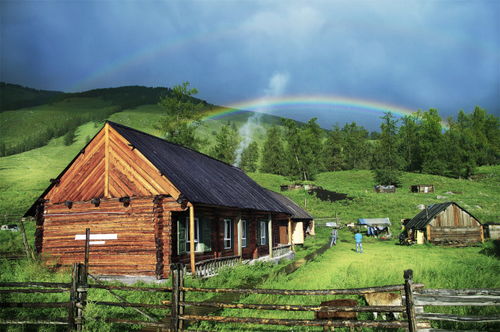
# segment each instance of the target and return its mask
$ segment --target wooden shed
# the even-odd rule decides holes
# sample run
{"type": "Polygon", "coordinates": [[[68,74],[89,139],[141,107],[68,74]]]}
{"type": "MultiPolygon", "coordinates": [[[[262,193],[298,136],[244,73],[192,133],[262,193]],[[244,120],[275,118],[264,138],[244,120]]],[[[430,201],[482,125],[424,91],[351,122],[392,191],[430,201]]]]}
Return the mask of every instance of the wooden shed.
{"type": "Polygon", "coordinates": [[[102,275],[143,275],[163,278],[168,276],[170,264],[176,262],[188,263],[191,271],[195,270],[198,262],[205,260],[233,256],[242,259],[249,259],[273,255],[273,249],[280,243],[290,243],[288,236],[285,240],[276,229],[284,220],[291,234],[292,224],[290,210],[246,175],[242,170],[195,151],[113,122],[107,123],[51,184],[25,214],[35,216],[37,223],[35,246],[37,250],[48,263],[64,265],[83,261],[85,229],[90,227],[90,272],[102,275]]]}
{"type": "Polygon", "coordinates": [[[406,224],[406,229],[413,239],[419,242],[419,237],[427,242],[439,244],[464,244],[482,242],[484,241],[484,235],[482,226],[478,219],[454,202],[447,202],[445,203],[431,205],[425,208],[406,224]]]}
{"type": "Polygon", "coordinates": [[[487,223],[483,225],[484,229],[486,232],[487,238],[493,240],[499,240],[500,238],[500,223],[487,223]]]}
{"type": "Polygon", "coordinates": [[[281,219],[278,219],[278,227],[280,242],[281,244],[285,244],[291,242],[294,244],[303,244],[306,236],[309,235],[315,235],[314,224],[314,220],[312,216],[289,198],[279,193],[269,190],[268,189],[269,194],[287,208],[290,214],[291,214],[292,226],[291,240],[289,240],[288,227],[288,217],[282,214],[281,219]]]}
{"type": "Polygon", "coordinates": [[[434,191],[434,186],[432,185],[426,185],[420,184],[418,185],[411,185],[410,190],[413,193],[433,193],[434,191]]]}

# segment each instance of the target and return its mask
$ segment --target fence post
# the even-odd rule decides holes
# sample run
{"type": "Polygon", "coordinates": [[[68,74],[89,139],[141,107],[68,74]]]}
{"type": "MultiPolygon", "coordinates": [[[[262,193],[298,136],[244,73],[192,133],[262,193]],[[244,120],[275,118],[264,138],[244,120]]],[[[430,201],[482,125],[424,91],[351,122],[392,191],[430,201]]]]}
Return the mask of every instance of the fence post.
{"type": "Polygon", "coordinates": [[[82,331],[84,322],[83,311],[86,304],[87,295],[88,281],[87,270],[84,264],[78,263],[78,274],[77,278],[78,282],[77,289],[77,296],[78,304],[76,321],[76,325],[77,331],[82,331]]]}
{"type": "Polygon", "coordinates": [[[24,246],[26,255],[28,259],[32,259],[34,262],[35,258],[34,254],[29,245],[27,240],[26,231],[24,225],[24,218],[21,218],[20,221],[22,235],[23,241],[24,246]]]}
{"type": "Polygon", "coordinates": [[[405,294],[405,298],[406,310],[408,322],[408,328],[410,332],[416,332],[416,320],[414,303],[413,298],[413,270],[405,270],[404,272],[405,286],[404,284],[405,294]]]}
{"type": "Polygon", "coordinates": [[[171,313],[171,331],[177,332],[179,329],[178,308],[179,296],[179,270],[180,266],[177,264],[171,264],[170,269],[171,269],[172,289],[171,313]]]}
{"type": "Polygon", "coordinates": [[[74,331],[76,327],[75,322],[75,313],[77,309],[77,298],[78,276],[78,263],[74,263],[72,269],[72,275],[70,293],[70,305],[68,308],[68,331],[74,331]]]}
{"type": "Polygon", "coordinates": [[[84,261],[86,272],[87,274],[88,270],[89,260],[90,242],[90,228],[86,228],[85,248],[84,261]]]}
{"type": "MultiPolygon", "coordinates": [[[[178,265],[179,274],[178,275],[178,285],[179,299],[178,314],[179,316],[184,314],[184,305],[179,303],[185,301],[185,293],[181,288],[185,287],[184,286],[184,270],[183,266],[180,262],[178,265]]],[[[179,329],[182,331],[184,327],[184,322],[183,320],[179,320],[179,329]]]]}

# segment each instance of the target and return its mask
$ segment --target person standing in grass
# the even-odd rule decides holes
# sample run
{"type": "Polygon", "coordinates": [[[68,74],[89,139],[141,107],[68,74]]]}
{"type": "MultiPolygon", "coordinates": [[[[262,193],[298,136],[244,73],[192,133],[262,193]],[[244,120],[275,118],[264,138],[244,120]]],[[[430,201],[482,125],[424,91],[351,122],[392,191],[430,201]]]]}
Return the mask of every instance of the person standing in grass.
{"type": "Polygon", "coordinates": [[[331,246],[336,245],[338,233],[337,228],[333,227],[335,228],[332,228],[331,237],[330,247],[333,247],[331,246]]]}
{"type": "Polygon", "coordinates": [[[356,246],[356,252],[359,253],[363,253],[362,240],[363,237],[359,230],[358,230],[354,237],[355,238],[356,246]]]}

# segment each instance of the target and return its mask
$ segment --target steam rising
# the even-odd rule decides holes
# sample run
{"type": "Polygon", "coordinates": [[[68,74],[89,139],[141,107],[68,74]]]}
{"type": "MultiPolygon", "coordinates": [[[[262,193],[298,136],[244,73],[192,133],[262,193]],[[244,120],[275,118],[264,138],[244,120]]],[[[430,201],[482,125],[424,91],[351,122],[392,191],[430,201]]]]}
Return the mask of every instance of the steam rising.
{"type": "MultiPolygon", "coordinates": [[[[254,111],[253,115],[249,117],[246,123],[238,129],[241,140],[236,152],[236,157],[235,166],[239,166],[241,161],[241,154],[249,145],[252,141],[255,132],[261,125],[260,121],[262,116],[262,112],[270,109],[263,107],[254,111]]],[[[289,82],[289,73],[277,72],[270,77],[267,88],[264,91],[264,97],[261,99],[265,102],[266,98],[279,96],[283,94],[289,82]]]]}

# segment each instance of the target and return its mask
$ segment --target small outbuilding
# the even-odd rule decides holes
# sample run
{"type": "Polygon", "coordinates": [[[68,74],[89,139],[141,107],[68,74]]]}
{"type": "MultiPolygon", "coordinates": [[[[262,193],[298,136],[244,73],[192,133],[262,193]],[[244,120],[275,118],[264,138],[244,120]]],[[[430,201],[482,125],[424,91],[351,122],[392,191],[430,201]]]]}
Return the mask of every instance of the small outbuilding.
{"type": "Polygon", "coordinates": [[[286,196],[270,190],[267,192],[289,210],[287,211],[291,214],[292,230],[291,239],[287,241],[288,237],[288,218],[282,218],[277,220],[279,231],[280,243],[285,244],[289,243],[298,244],[303,244],[306,236],[309,235],[315,235],[314,224],[314,220],[311,215],[286,196]]]}
{"type": "Polygon", "coordinates": [[[410,187],[410,191],[413,193],[433,193],[434,191],[434,186],[432,185],[426,185],[421,184],[417,185],[413,185],[410,187]]]}
{"type": "Polygon", "coordinates": [[[102,275],[131,275],[165,277],[169,276],[171,263],[181,262],[187,264],[193,273],[204,262],[219,260],[223,263],[229,259],[254,259],[267,256],[271,258],[284,252],[283,244],[291,244],[292,226],[290,204],[285,205],[272,194],[260,186],[238,168],[182,146],[113,122],[107,122],[104,126],[41,195],[25,215],[36,217],[35,247],[45,261],[59,266],[83,261],[86,228],[90,228],[90,272],[102,275]]]}
{"type": "Polygon", "coordinates": [[[374,188],[375,192],[380,193],[395,193],[396,191],[396,186],[392,185],[376,185],[374,188]]]}
{"type": "Polygon", "coordinates": [[[480,242],[484,242],[484,233],[483,228],[479,220],[466,210],[454,202],[447,202],[428,206],[420,212],[406,224],[405,228],[410,238],[420,244],[426,242],[438,244],[467,244],[480,242]]]}
{"type": "Polygon", "coordinates": [[[488,239],[495,240],[499,240],[500,238],[500,223],[487,223],[483,225],[486,232],[486,236],[488,239]]]}

